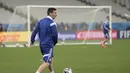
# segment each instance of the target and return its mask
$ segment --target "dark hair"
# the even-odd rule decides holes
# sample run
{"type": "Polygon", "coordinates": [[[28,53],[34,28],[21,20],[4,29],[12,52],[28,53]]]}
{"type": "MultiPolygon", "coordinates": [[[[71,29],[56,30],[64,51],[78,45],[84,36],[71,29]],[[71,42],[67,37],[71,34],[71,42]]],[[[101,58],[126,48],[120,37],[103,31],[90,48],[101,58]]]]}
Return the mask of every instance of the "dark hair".
{"type": "Polygon", "coordinates": [[[48,16],[50,14],[48,13],[53,13],[53,11],[56,11],[56,8],[48,8],[47,13],[48,16]]]}

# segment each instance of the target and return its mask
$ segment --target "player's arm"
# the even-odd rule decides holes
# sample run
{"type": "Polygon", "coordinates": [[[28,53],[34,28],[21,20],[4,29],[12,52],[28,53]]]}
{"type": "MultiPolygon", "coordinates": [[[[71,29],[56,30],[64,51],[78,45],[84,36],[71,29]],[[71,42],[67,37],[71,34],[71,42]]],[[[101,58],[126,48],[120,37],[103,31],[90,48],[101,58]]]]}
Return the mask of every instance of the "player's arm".
{"type": "Polygon", "coordinates": [[[109,33],[110,35],[112,31],[109,25],[109,24],[105,26],[109,33]]]}
{"type": "Polygon", "coordinates": [[[111,30],[110,26],[108,24],[107,26],[109,33],[111,30]]]}
{"type": "Polygon", "coordinates": [[[103,28],[107,30],[108,32],[109,30],[109,26],[106,21],[103,25],[103,28]]]}
{"type": "Polygon", "coordinates": [[[51,36],[55,46],[58,40],[58,34],[56,26],[56,25],[55,21],[54,23],[51,23],[50,26],[51,31],[52,35],[51,36]]]}
{"type": "Polygon", "coordinates": [[[39,30],[39,25],[38,22],[35,26],[35,28],[33,30],[31,37],[31,44],[34,44],[35,40],[35,37],[39,30]]]}

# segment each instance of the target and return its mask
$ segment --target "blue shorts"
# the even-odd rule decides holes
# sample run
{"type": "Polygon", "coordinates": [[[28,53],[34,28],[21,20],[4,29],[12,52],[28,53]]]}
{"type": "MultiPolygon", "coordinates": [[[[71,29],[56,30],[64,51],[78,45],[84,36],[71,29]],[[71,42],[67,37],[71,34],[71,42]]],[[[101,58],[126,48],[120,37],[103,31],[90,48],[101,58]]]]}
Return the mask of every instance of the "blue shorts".
{"type": "Polygon", "coordinates": [[[43,56],[43,61],[49,63],[51,63],[51,59],[53,56],[53,48],[50,48],[40,47],[41,52],[43,56]]]}
{"type": "Polygon", "coordinates": [[[109,33],[104,33],[104,37],[107,39],[111,38],[109,37],[109,33]]]}

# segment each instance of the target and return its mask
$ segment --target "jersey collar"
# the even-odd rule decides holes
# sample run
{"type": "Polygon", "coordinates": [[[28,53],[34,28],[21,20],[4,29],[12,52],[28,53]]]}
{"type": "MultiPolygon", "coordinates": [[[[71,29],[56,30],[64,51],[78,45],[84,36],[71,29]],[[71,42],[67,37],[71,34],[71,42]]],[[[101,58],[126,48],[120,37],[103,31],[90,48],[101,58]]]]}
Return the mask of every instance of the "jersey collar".
{"type": "Polygon", "coordinates": [[[50,16],[47,16],[47,18],[48,18],[52,20],[54,19],[50,16]]]}

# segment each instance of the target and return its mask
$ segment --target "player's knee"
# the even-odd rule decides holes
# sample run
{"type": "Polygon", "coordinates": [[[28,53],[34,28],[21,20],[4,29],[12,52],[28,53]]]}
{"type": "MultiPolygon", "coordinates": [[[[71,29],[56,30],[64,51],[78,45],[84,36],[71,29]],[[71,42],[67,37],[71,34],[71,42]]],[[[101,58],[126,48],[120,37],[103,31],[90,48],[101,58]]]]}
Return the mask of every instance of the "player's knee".
{"type": "Polygon", "coordinates": [[[44,62],[47,63],[51,64],[51,58],[48,56],[44,56],[43,59],[44,62]]]}

